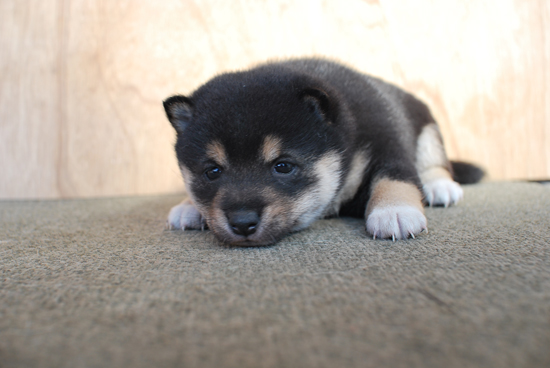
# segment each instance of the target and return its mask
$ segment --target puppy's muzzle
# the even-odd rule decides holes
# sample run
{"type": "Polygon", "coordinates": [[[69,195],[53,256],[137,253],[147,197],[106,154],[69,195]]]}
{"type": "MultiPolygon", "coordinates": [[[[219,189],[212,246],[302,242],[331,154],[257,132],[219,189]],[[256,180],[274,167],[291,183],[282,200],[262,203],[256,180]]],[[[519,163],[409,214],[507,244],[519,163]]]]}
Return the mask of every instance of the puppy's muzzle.
{"type": "Polygon", "coordinates": [[[260,218],[258,213],[253,210],[241,210],[237,211],[234,211],[227,214],[228,223],[232,230],[234,234],[243,236],[247,236],[251,235],[255,233],[260,222],[260,218]]]}

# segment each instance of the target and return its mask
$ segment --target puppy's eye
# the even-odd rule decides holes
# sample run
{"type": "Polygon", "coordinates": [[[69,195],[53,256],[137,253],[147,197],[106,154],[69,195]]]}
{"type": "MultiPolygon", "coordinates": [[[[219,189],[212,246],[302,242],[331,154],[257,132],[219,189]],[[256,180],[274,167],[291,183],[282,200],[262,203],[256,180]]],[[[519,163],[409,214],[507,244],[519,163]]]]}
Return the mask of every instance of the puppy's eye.
{"type": "Polygon", "coordinates": [[[219,167],[211,167],[205,171],[205,176],[210,180],[214,180],[218,179],[221,175],[222,173],[222,169],[219,167]]]}
{"type": "Polygon", "coordinates": [[[293,164],[286,162],[279,162],[275,164],[273,168],[276,173],[285,174],[289,174],[293,172],[295,167],[293,164]]]}

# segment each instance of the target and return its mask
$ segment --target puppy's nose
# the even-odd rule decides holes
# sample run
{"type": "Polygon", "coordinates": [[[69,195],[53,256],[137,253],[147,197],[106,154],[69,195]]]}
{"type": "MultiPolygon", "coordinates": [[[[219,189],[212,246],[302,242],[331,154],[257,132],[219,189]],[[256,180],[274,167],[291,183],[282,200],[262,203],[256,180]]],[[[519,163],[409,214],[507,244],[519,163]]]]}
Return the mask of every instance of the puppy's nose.
{"type": "Polygon", "coordinates": [[[256,232],[257,225],[260,221],[259,217],[257,212],[252,210],[244,210],[240,211],[236,211],[229,214],[228,217],[229,224],[235,234],[240,235],[248,236],[256,232]]]}

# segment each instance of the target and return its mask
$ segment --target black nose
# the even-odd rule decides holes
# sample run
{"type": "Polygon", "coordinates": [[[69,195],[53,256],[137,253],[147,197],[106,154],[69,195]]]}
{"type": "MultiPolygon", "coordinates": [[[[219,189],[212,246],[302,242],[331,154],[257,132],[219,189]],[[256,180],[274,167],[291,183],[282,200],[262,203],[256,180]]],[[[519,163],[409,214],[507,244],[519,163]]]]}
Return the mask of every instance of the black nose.
{"type": "Polygon", "coordinates": [[[255,233],[257,227],[260,220],[257,212],[252,210],[244,210],[240,211],[236,211],[229,214],[228,217],[229,224],[235,234],[247,236],[255,233]]]}

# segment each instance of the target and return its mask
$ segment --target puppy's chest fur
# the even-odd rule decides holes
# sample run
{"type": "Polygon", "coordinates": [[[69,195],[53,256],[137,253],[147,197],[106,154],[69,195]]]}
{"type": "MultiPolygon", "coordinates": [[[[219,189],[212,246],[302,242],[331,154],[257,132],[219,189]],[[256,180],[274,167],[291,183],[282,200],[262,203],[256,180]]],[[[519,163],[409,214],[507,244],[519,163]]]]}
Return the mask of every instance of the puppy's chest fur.
{"type": "Polygon", "coordinates": [[[168,220],[172,228],[210,228],[222,242],[239,245],[261,245],[274,243],[291,232],[303,229],[319,218],[335,214],[365,217],[367,230],[373,237],[398,239],[416,235],[427,227],[421,203],[425,191],[431,191],[432,203],[448,205],[457,202],[462,194],[459,186],[452,181],[450,168],[437,126],[426,105],[396,87],[333,62],[317,59],[300,59],[285,62],[266,64],[247,71],[220,75],[212,79],[188,97],[174,96],[164,102],[168,117],[177,132],[176,153],[190,199],[172,210],[168,220]]]}

